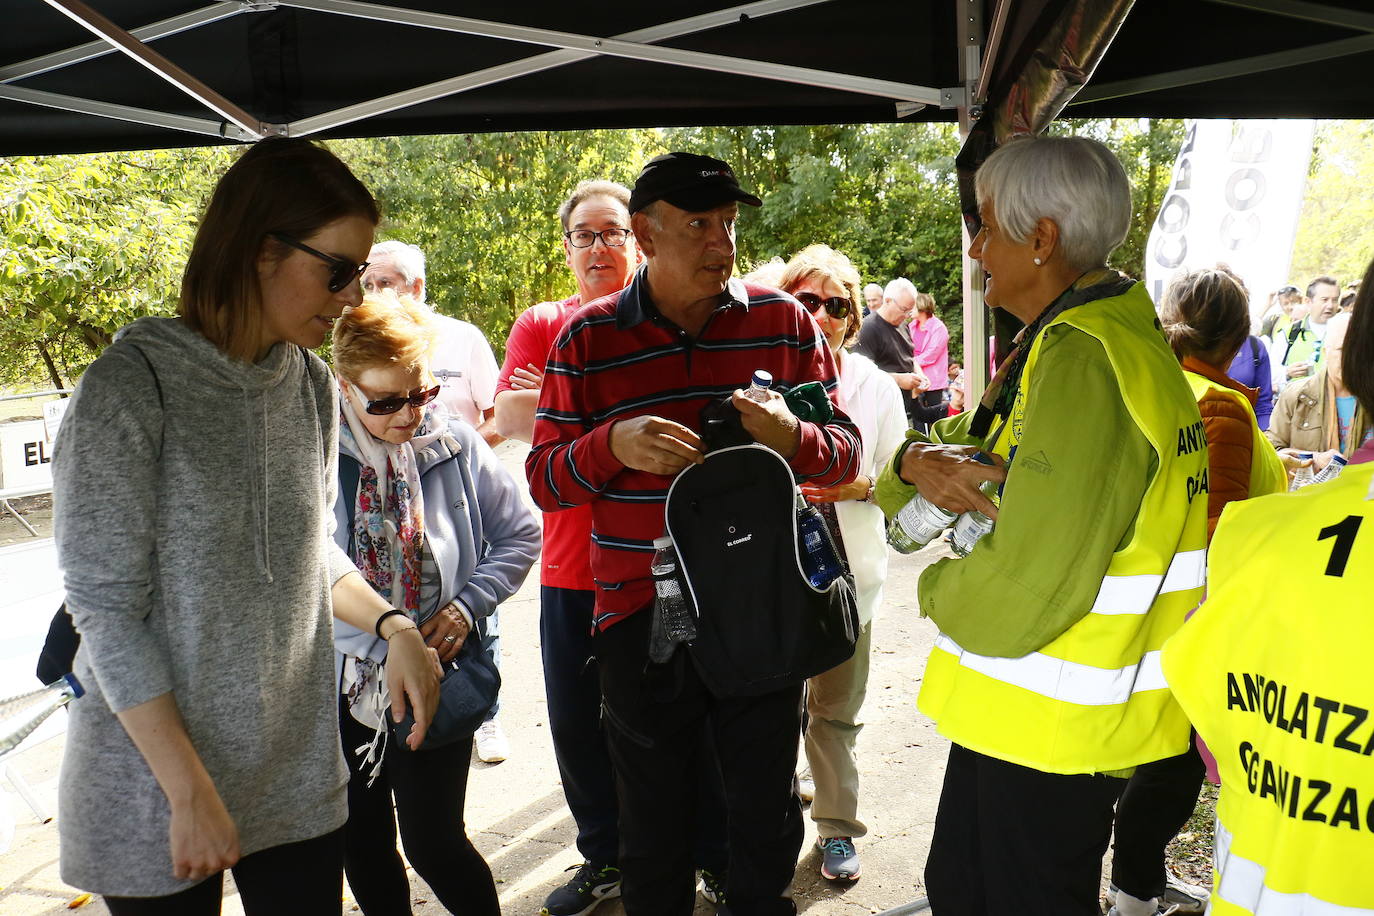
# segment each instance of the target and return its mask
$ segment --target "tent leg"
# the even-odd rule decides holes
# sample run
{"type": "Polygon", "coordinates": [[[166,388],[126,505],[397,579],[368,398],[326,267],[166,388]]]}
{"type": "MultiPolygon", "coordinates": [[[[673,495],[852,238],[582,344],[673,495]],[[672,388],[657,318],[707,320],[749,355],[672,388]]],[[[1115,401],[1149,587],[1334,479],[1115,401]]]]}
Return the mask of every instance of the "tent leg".
{"type": "Polygon", "coordinates": [[[14,788],[17,793],[26,803],[40,823],[47,823],[52,820],[52,815],[37,797],[27,783],[8,763],[0,764],[0,771],[14,788]]]}
{"type": "Polygon", "coordinates": [[[13,516],[19,523],[23,527],[34,537],[39,537],[38,533],[34,527],[13,507],[7,499],[0,499],[0,517],[7,513],[13,516]]]}
{"type": "MultiPolygon", "coordinates": [[[[977,404],[988,384],[990,367],[987,312],[984,303],[984,274],[980,264],[970,258],[967,253],[972,241],[966,223],[961,219],[964,359],[965,410],[977,404]]],[[[983,100],[974,96],[982,71],[981,52],[985,38],[982,28],[981,4],[971,3],[966,0],[955,0],[959,50],[962,69],[961,77],[966,88],[965,103],[957,108],[961,143],[966,142],[983,100]]]]}

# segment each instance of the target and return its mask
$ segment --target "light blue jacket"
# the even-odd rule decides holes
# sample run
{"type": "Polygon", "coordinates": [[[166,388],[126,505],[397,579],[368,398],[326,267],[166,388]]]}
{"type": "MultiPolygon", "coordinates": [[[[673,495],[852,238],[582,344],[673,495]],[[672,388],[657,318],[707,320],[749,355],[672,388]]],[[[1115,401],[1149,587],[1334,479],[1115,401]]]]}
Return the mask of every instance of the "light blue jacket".
{"type": "MultiPolygon", "coordinates": [[[[415,454],[424,504],[426,542],[441,576],[438,608],[454,600],[479,621],[489,616],[501,602],[518,590],[539,555],[541,543],[539,524],[520,496],[520,489],[473,427],[455,418],[450,421],[448,433],[415,454]]],[[[373,632],[364,632],[336,618],[334,628],[336,682],[341,675],[344,654],[384,662],[388,645],[373,632]]],[[[356,492],[341,485],[335,503],[335,540],[350,557],[356,492]]],[[[341,442],[339,454],[340,478],[357,477],[360,461],[341,442]],[[345,474],[346,462],[352,464],[351,473],[345,474]]]]}

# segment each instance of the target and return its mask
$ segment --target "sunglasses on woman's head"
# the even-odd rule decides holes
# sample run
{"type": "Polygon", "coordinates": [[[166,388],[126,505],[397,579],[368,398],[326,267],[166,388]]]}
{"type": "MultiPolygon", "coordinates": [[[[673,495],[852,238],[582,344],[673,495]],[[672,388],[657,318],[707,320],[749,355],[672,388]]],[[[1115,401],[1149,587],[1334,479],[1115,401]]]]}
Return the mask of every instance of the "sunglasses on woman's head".
{"type": "Polygon", "coordinates": [[[441,390],[440,385],[427,389],[418,389],[410,394],[367,401],[365,409],[367,413],[374,415],[389,415],[397,412],[407,405],[420,409],[435,400],[441,390]]]}
{"type": "Polygon", "coordinates": [[[357,282],[370,263],[366,261],[359,264],[348,259],[332,256],[319,251],[303,243],[284,233],[272,232],[268,235],[283,244],[313,256],[327,263],[330,267],[330,274],[328,288],[331,293],[338,293],[351,283],[357,282]]]}
{"type": "Polygon", "coordinates": [[[847,318],[853,307],[851,300],[843,297],[822,298],[812,293],[804,292],[793,296],[813,315],[817,313],[822,306],[826,307],[827,314],[838,321],[847,318]]]}

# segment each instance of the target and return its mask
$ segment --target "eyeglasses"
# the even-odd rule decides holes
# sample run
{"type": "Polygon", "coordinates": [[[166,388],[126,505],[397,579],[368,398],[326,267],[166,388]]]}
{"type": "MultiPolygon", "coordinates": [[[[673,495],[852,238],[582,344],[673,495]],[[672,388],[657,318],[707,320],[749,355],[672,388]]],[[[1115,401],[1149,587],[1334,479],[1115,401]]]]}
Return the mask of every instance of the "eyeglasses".
{"type": "Polygon", "coordinates": [[[842,320],[848,317],[853,307],[851,300],[843,297],[822,298],[812,293],[804,292],[795,294],[795,298],[814,316],[823,305],[829,316],[837,320],[842,320]]]}
{"type": "Polygon", "coordinates": [[[628,237],[632,234],[631,230],[620,228],[609,228],[599,232],[588,230],[574,230],[564,232],[564,237],[573,248],[584,248],[591,247],[599,237],[607,247],[620,247],[626,244],[628,237]]]}
{"type": "Polygon", "coordinates": [[[330,265],[329,292],[338,293],[353,282],[357,282],[368,266],[370,262],[355,263],[348,259],[331,256],[306,245],[284,233],[270,231],[269,236],[282,243],[320,259],[330,265]]]}
{"type": "Polygon", "coordinates": [[[429,389],[418,389],[410,394],[367,401],[365,409],[368,414],[377,415],[389,415],[397,412],[407,405],[420,409],[435,400],[441,390],[440,385],[429,389]]]}

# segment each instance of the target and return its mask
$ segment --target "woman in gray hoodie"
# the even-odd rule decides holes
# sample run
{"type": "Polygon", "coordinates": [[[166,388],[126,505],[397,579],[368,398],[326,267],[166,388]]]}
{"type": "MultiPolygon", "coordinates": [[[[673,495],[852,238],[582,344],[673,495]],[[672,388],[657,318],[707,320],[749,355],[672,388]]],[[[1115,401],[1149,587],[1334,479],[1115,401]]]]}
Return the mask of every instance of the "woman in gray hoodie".
{"type": "Polygon", "coordinates": [[[389,641],[388,683],[395,717],[414,707],[418,747],[437,695],[438,665],[413,622],[381,601],[331,539],[338,405],[334,379],[309,349],[320,345],[343,309],[360,301],[359,278],[379,215],[371,195],[333,154],[304,141],[266,140],[249,149],[219,182],[196,237],[184,276],[178,319],[142,318],[127,328],[82,377],[55,447],[55,531],[71,615],[82,638],[74,667],[89,693],[73,706],[59,788],[62,879],[105,896],[112,914],[218,914],[223,870],[232,867],[246,914],[337,914],[340,908],[346,776],[337,730],[331,615],[389,641]]]}

